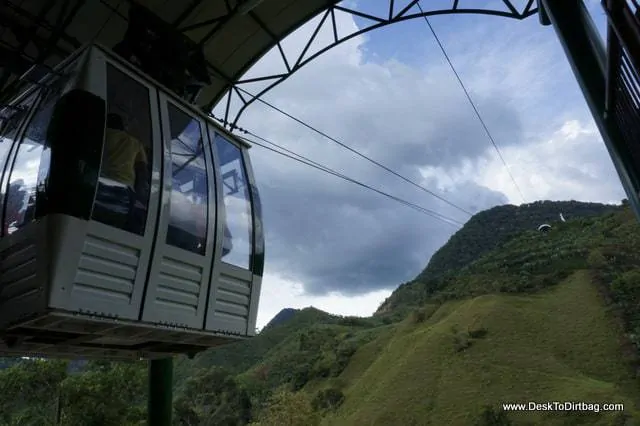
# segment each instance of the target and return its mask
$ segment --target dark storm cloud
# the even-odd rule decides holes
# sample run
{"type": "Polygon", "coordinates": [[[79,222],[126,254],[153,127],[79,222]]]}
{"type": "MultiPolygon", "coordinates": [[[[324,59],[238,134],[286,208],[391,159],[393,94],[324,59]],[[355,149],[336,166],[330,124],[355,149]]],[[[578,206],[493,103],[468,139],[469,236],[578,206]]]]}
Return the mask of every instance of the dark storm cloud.
{"type": "MultiPolygon", "coordinates": [[[[454,228],[383,197],[255,147],[251,153],[262,195],[267,243],[266,272],[301,283],[308,294],[318,295],[334,292],[353,295],[395,286],[415,276],[427,263],[431,255],[455,232],[454,228]]],[[[269,101],[339,140],[416,181],[421,181],[420,168],[437,167],[444,172],[461,166],[466,159],[474,160],[494,150],[482,127],[449,68],[443,63],[417,68],[392,61],[381,64],[363,63],[356,43],[339,47],[300,71],[284,84],[267,95],[269,101]]],[[[246,113],[241,125],[286,147],[392,194],[461,221],[468,217],[444,203],[375,167],[297,123],[256,102],[246,113]]],[[[506,91],[485,89],[472,95],[491,133],[502,149],[519,144],[524,140],[521,115],[506,91]]],[[[446,194],[437,188],[439,179],[427,179],[427,187],[473,213],[508,201],[505,195],[472,182],[450,182],[446,194]]]]}
{"type": "MultiPolygon", "coordinates": [[[[350,295],[365,293],[374,290],[393,287],[406,280],[413,278],[425,265],[432,253],[446,241],[455,228],[412,210],[378,195],[363,190],[329,176],[319,176],[318,180],[304,186],[290,185],[294,172],[281,169],[279,173],[271,173],[269,181],[261,185],[268,245],[267,250],[267,263],[271,270],[289,279],[303,283],[306,292],[317,295],[335,291],[350,295]]],[[[474,203],[465,207],[483,209],[506,201],[503,195],[471,183],[455,191],[474,203]]],[[[422,204],[437,209],[447,215],[454,215],[449,206],[449,211],[424,197],[417,197],[422,199],[422,204]]],[[[410,191],[404,190],[402,196],[408,196],[410,191]]]]}
{"type": "MultiPolygon", "coordinates": [[[[252,152],[264,204],[264,219],[267,236],[267,271],[301,283],[308,294],[319,295],[334,291],[352,295],[395,286],[416,276],[434,252],[445,243],[456,228],[376,194],[265,151],[257,147],[252,152]]],[[[347,88],[330,94],[322,88],[294,81],[285,93],[270,96],[271,101],[319,129],[415,181],[421,182],[420,168],[430,166],[446,169],[459,165],[465,159],[477,158],[492,148],[485,133],[459,89],[445,68],[419,70],[392,63],[382,72],[378,65],[361,65],[359,71],[365,76],[348,75],[356,70],[343,66],[338,70],[314,70],[327,78],[326,87],[347,88]],[[352,78],[346,86],[342,80],[352,78]]],[[[468,217],[445,203],[394,177],[320,136],[264,106],[255,105],[246,120],[255,132],[363,182],[459,221],[465,221],[468,217]]],[[[485,122],[505,146],[522,140],[522,129],[518,115],[503,97],[487,95],[478,97],[485,110],[485,122]]],[[[439,183],[432,180],[426,184],[434,191],[473,213],[507,201],[504,195],[473,183],[456,184],[447,195],[435,187],[439,183]]]]}
{"type": "MultiPolygon", "coordinates": [[[[387,146],[377,146],[376,155],[385,157],[392,167],[401,168],[409,168],[429,165],[449,168],[459,165],[464,158],[472,159],[481,155],[491,147],[490,142],[477,119],[468,112],[464,102],[458,102],[457,109],[454,104],[430,114],[422,114],[418,105],[414,113],[418,116],[422,116],[422,121],[418,117],[414,119],[425,126],[424,133],[420,135],[415,135],[412,139],[404,138],[397,138],[387,146]]],[[[505,106],[501,99],[496,98],[485,100],[486,110],[491,112],[484,115],[485,122],[492,130],[493,137],[502,142],[500,146],[507,146],[512,145],[522,140],[522,131],[519,118],[515,111],[505,106]]],[[[384,130],[379,128],[380,134],[384,130]]]]}
{"type": "MultiPolygon", "coordinates": [[[[411,70],[396,64],[391,64],[392,74],[375,86],[365,81],[358,81],[356,75],[350,89],[359,93],[356,99],[342,100],[340,93],[336,93],[333,100],[328,100],[325,92],[307,91],[297,106],[290,103],[289,111],[304,121],[312,124],[340,141],[393,168],[413,169],[417,166],[436,165],[447,167],[455,166],[464,158],[475,158],[491,147],[489,139],[460,88],[445,68],[431,70],[411,70]],[[327,112],[327,104],[332,105],[335,116],[327,112]]],[[[502,148],[522,141],[522,125],[518,114],[505,97],[500,95],[484,94],[477,97],[485,123],[502,148]]],[[[372,68],[379,65],[367,64],[372,68]]]]}

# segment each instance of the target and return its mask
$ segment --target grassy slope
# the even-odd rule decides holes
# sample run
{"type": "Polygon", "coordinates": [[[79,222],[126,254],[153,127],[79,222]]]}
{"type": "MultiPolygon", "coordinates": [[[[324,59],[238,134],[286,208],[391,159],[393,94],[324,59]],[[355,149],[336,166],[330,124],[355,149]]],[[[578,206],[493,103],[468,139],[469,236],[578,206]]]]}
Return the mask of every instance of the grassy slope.
{"type": "Polygon", "coordinates": [[[605,255],[607,265],[619,272],[640,268],[640,229],[629,209],[592,220],[579,220],[556,225],[550,235],[528,232],[479,258],[442,282],[435,293],[419,301],[428,319],[416,325],[414,312],[402,323],[390,324],[376,317],[355,321],[337,318],[315,309],[304,310],[285,323],[237,346],[210,351],[177,368],[177,373],[194,374],[194,366],[222,365],[246,379],[268,370],[264,383],[269,389],[286,382],[301,371],[312,372],[318,364],[316,354],[323,360],[346,341],[360,341],[359,348],[338,377],[322,377],[312,373],[303,389],[313,397],[320,389],[331,386],[341,388],[347,397],[335,415],[323,419],[325,425],[399,424],[470,425],[479,417],[482,406],[489,404],[497,408],[504,402],[550,401],[625,402],[628,412],[636,415],[636,423],[612,423],[616,414],[588,414],[535,413],[509,413],[515,424],[582,424],[621,425],[640,424],[639,407],[631,405],[640,399],[640,392],[623,355],[620,325],[607,313],[613,306],[606,307],[589,278],[594,271],[584,271],[593,266],[588,255],[598,252],[605,255]],[[455,352],[453,325],[462,331],[484,327],[489,333],[463,352],[455,352]]]}
{"type": "MultiPolygon", "coordinates": [[[[397,424],[470,425],[478,417],[483,405],[490,404],[497,407],[501,402],[563,401],[624,402],[628,412],[638,416],[638,407],[632,408],[632,401],[640,401],[640,393],[632,380],[621,354],[616,330],[586,272],[578,272],[562,284],[546,292],[530,296],[487,295],[464,301],[448,302],[422,324],[403,323],[393,332],[385,333],[359,350],[340,378],[345,385],[346,401],[335,415],[324,420],[326,425],[369,424],[393,425],[397,424]],[[476,340],[469,349],[455,353],[451,328],[455,325],[461,330],[483,327],[489,331],[485,338],[476,340]]],[[[519,424],[566,424],[567,416],[556,413],[546,414],[529,412],[509,415],[519,424]]],[[[589,414],[587,424],[610,424],[611,414],[589,414]]]]}
{"type": "Polygon", "coordinates": [[[185,357],[179,357],[176,361],[176,382],[180,385],[196,368],[206,368],[212,366],[224,367],[233,373],[237,374],[245,371],[268,356],[272,351],[298,331],[317,323],[335,322],[334,317],[327,313],[313,308],[306,308],[297,313],[292,320],[278,326],[253,338],[204,352],[196,356],[194,360],[189,360],[185,357]]]}
{"type": "Polygon", "coordinates": [[[475,215],[457,232],[451,237],[449,241],[434,254],[425,269],[418,276],[418,280],[440,275],[448,270],[456,270],[468,264],[513,238],[524,230],[535,230],[541,223],[550,223],[554,227],[559,224],[558,213],[562,211],[569,220],[598,216],[618,210],[619,206],[571,201],[539,201],[534,203],[517,206],[511,205],[498,206],[481,212],[475,215]]]}
{"type": "Polygon", "coordinates": [[[541,223],[551,223],[555,233],[568,225],[558,221],[558,213],[563,212],[570,222],[576,223],[576,219],[599,216],[601,217],[608,212],[620,211],[622,207],[592,203],[543,201],[519,206],[507,205],[495,207],[476,214],[439,249],[431,258],[426,268],[413,280],[400,286],[379,307],[377,314],[387,313],[411,306],[417,306],[424,302],[423,292],[434,284],[430,281],[451,272],[455,273],[460,270],[494,251],[505,253],[503,246],[526,230],[535,231],[541,223]]]}

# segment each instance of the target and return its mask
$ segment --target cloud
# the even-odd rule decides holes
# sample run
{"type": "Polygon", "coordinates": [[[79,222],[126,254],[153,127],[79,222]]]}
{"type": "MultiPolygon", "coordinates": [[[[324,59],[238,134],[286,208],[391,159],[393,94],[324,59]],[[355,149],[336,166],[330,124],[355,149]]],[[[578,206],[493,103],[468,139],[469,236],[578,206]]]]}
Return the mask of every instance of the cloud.
{"type": "MultiPolygon", "coordinates": [[[[455,229],[386,199],[300,165],[293,164],[267,153],[259,153],[254,151],[256,174],[260,179],[268,243],[267,268],[303,284],[306,291],[314,295],[336,290],[351,295],[395,286],[401,281],[413,278],[424,266],[431,254],[442,245],[455,229]]],[[[329,60],[316,62],[285,83],[288,89],[270,93],[269,101],[282,105],[320,128],[389,167],[417,180],[421,178],[419,167],[426,165],[456,166],[466,159],[476,158],[487,150],[487,143],[477,140],[482,128],[469,114],[469,108],[460,97],[449,95],[455,88],[454,82],[441,84],[447,73],[443,66],[415,68],[393,61],[381,64],[352,60],[359,52],[356,42],[332,50],[329,60]],[[330,87],[333,98],[328,99],[326,87],[330,87]]],[[[396,195],[463,221],[467,216],[397,179],[293,122],[287,121],[262,106],[257,105],[247,114],[243,126],[360,180],[370,183],[396,195]]],[[[449,196],[468,209],[484,209],[506,201],[502,195],[478,185],[467,185],[449,196]]],[[[486,100],[498,117],[511,117],[501,129],[513,141],[519,140],[521,133],[517,117],[498,98],[486,100]]]]}
{"type": "MultiPolygon", "coordinates": [[[[428,33],[402,24],[384,29],[385,36],[399,41],[397,49],[423,50],[429,54],[411,61],[376,56],[376,36],[360,36],[329,51],[266,95],[268,101],[387,166],[415,180],[463,208],[474,212],[507,202],[518,203],[522,201],[462,90],[428,33]]],[[[375,310],[384,292],[415,276],[456,229],[387,199],[257,147],[252,150],[252,159],[262,196],[267,241],[266,268],[261,306],[273,314],[297,300],[342,303],[354,313],[375,310]],[[374,304],[367,294],[380,296],[374,304]]],[[[522,22],[496,18],[455,16],[431,19],[528,202],[540,198],[606,201],[620,200],[624,195],[553,29],[540,26],[535,17],[522,22]]],[[[468,219],[465,214],[389,174],[286,117],[257,102],[246,111],[239,125],[359,180],[460,221],[468,219]]],[[[285,42],[285,48],[301,51],[307,26],[285,42]]],[[[277,70],[277,53],[269,55],[251,73],[258,76],[260,68],[277,70]]],[[[355,28],[355,23],[344,16],[338,17],[340,28],[355,28]]]]}
{"type": "Polygon", "coordinates": [[[306,293],[303,286],[299,283],[286,280],[276,275],[265,275],[264,281],[271,284],[263,287],[256,327],[260,329],[266,325],[282,308],[287,307],[302,309],[310,306],[337,315],[368,317],[372,315],[380,303],[391,294],[391,290],[380,290],[352,297],[346,297],[337,293],[331,293],[321,296],[311,296],[306,293]]]}
{"type": "MultiPolygon", "coordinates": [[[[548,138],[541,138],[538,142],[528,145],[526,152],[507,151],[506,155],[511,163],[517,180],[525,183],[532,198],[539,199],[564,200],[568,198],[579,200],[609,203],[617,202],[626,197],[613,165],[595,125],[592,120],[572,120],[566,122],[548,138]]],[[[503,173],[496,180],[498,166],[495,161],[484,170],[493,170],[497,172],[491,176],[486,172],[480,175],[480,181],[496,189],[509,192],[503,173]]]]}

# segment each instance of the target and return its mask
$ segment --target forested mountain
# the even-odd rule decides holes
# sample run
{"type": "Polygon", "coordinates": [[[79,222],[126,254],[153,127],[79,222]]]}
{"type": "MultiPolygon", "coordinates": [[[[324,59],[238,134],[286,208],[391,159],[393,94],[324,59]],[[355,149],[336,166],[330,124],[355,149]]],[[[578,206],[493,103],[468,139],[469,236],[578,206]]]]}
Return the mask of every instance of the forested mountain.
{"type": "MultiPolygon", "coordinates": [[[[466,255],[469,262],[454,264],[442,253],[413,284],[396,290],[386,310],[371,318],[338,317],[312,308],[284,312],[255,338],[202,353],[191,360],[181,356],[176,360],[174,417],[175,425],[462,425],[640,425],[640,361],[640,226],[628,207],[576,205],[574,210],[547,203],[547,218],[541,212],[546,203],[515,213],[511,205],[479,213],[448,244],[476,247],[466,255]],[[502,403],[564,401],[624,404],[624,411],[503,412],[502,403]],[[500,242],[487,250],[487,243],[474,240],[488,238],[483,226],[502,234],[500,242]],[[536,231],[538,222],[552,222],[553,229],[547,235],[536,231]],[[564,223],[554,219],[562,210],[568,222],[564,223]],[[592,216],[600,208],[604,214],[592,216]]],[[[81,373],[69,373],[64,363],[26,360],[0,371],[0,425],[54,425],[58,414],[62,425],[144,425],[146,364],[89,363],[81,373]]]]}
{"type": "Polygon", "coordinates": [[[560,221],[560,213],[567,220],[597,216],[617,210],[620,206],[572,201],[537,201],[533,203],[518,206],[510,205],[498,206],[476,214],[457,232],[450,239],[446,244],[433,255],[427,266],[416,279],[423,281],[437,277],[448,271],[457,269],[474,261],[484,254],[494,249],[525,230],[534,230],[544,223],[552,224],[560,221]]]}
{"type": "Polygon", "coordinates": [[[446,244],[433,254],[426,268],[413,280],[400,286],[379,308],[378,314],[392,311],[394,308],[418,305],[424,301],[422,293],[427,292],[433,282],[450,271],[454,273],[461,268],[472,263],[488,252],[497,248],[522,232],[536,230],[542,223],[550,224],[561,223],[560,214],[567,220],[592,217],[619,210],[621,206],[571,201],[539,201],[519,206],[510,205],[498,206],[476,214],[457,232],[449,240],[446,244]]]}
{"type": "Polygon", "coordinates": [[[295,316],[295,314],[299,312],[298,310],[290,308],[285,308],[280,311],[265,327],[265,329],[273,328],[274,326],[282,324],[295,316]]]}

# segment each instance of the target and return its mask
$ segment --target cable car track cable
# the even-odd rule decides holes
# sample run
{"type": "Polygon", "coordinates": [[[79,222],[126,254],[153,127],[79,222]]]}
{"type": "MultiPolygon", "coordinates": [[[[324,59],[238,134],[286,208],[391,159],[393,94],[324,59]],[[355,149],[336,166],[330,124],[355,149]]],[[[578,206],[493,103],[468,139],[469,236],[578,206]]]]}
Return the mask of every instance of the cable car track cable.
{"type": "MultiPolygon", "coordinates": [[[[353,148],[321,131],[300,119],[290,114],[278,107],[254,95],[240,87],[235,87],[242,92],[293,120],[326,138],[361,157],[410,184],[433,196],[472,217],[473,213],[461,207],[408,178],[364,154],[353,148]]],[[[237,126],[231,124],[231,128],[237,128],[237,126]]]]}
{"type": "MultiPolygon", "coordinates": [[[[433,210],[414,204],[395,196],[383,192],[358,181],[306,157],[267,139],[239,126],[235,126],[235,129],[244,134],[248,134],[280,149],[290,154],[288,155],[263,145],[240,135],[235,135],[248,142],[277,153],[310,166],[361,186],[388,197],[420,211],[438,219],[448,223],[453,222],[459,226],[465,226],[462,222],[439,213],[433,210]],[[299,158],[290,157],[292,155],[299,158]]],[[[215,116],[212,112],[208,115],[223,124],[224,120],[215,116]]]]}
{"type": "MultiPolygon", "coordinates": [[[[509,167],[506,161],[502,155],[491,133],[485,123],[469,93],[449,57],[444,47],[426,15],[423,17],[432,34],[433,35],[445,58],[466,96],[475,113],[500,159],[504,165],[516,189],[524,202],[527,202],[520,188],[511,172],[509,167]]],[[[416,4],[421,12],[421,13],[425,14],[419,1],[416,4]]]]}
{"type": "MultiPolygon", "coordinates": [[[[271,151],[311,167],[340,178],[377,193],[398,202],[450,225],[457,226],[464,226],[463,223],[434,211],[410,202],[370,186],[347,176],[330,168],[292,151],[254,133],[243,129],[239,127],[235,127],[239,130],[261,140],[282,150],[282,152],[253,140],[244,136],[235,135],[247,142],[271,151]]],[[[217,117],[213,117],[219,120],[217,117]]]]}
{"type": "Polygon", "coordinates": [[[289,154],[262,144],[251,139],[239,135],[238,137],[252,144],[271,151],[311,167],[340,178],[377,193],[405,205],[442,222],[458,227],[464,225],[464,224],[453,219],[447,217],[429,209],[423,207],[407,201],[372,187],[322,165],[320,165],[298,154],[289,154]]]}

